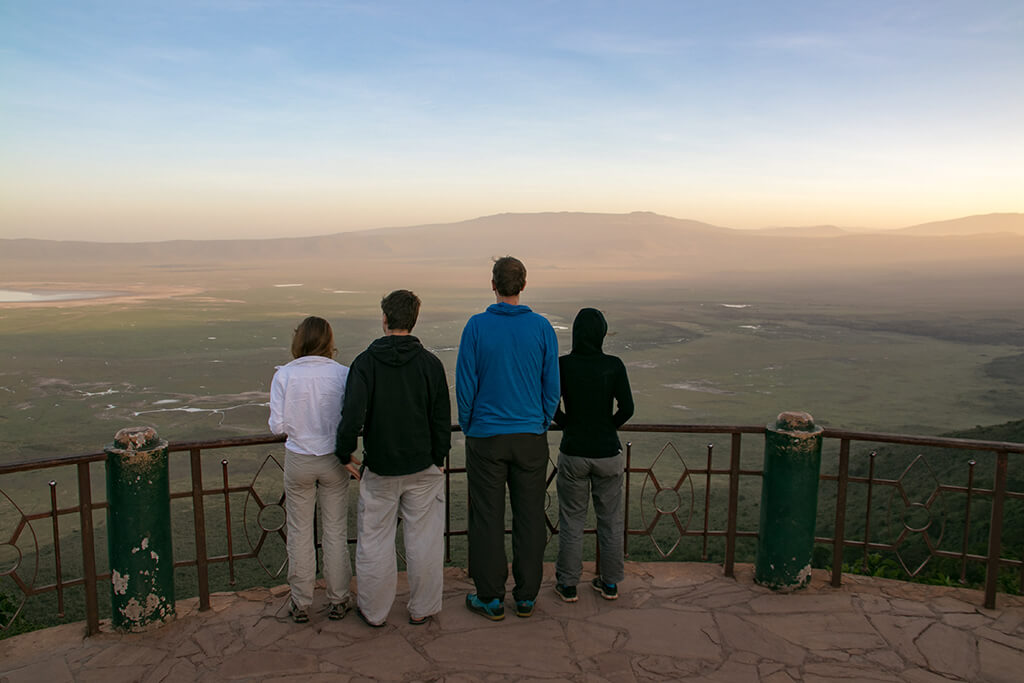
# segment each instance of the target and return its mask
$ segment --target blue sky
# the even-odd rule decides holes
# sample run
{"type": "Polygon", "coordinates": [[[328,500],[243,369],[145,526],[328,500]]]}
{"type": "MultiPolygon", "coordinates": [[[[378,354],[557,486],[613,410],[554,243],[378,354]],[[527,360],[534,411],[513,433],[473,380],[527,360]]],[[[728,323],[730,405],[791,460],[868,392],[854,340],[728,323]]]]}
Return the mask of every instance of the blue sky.
{"type": "Polygon", "coordinates": [[[1024,211],[1024,2],[905,0],[850,2],[695,1],[349,2],[174,1],[66,2],[4,0],[0,5],[0,237],[118,240],[306,235],[368,228],[454,221],[508,211],[650,211],[739,228],[830,223],[858,227],[896,227],[978,213],[1024,211]]]}

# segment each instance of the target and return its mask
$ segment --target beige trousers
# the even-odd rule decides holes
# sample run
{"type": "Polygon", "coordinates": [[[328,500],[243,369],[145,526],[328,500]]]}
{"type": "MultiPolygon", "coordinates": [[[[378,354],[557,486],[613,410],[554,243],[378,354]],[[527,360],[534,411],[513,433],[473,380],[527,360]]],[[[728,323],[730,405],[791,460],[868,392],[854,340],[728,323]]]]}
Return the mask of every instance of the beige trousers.
{"type": "Polygon", "coordinates": [[[323,569],[328,603],[340,603],[348,600],[352,573],[348,548],[347,529],[349,474],[334,455],[310,456],[286,450],[284,473],[287,551],[289,561],[288,578],[293,602],[301,609],[308,609],[312,604],[316,570],[316,550],[314,544],[314,512],[318,501],[322,529],[323,569]]]}

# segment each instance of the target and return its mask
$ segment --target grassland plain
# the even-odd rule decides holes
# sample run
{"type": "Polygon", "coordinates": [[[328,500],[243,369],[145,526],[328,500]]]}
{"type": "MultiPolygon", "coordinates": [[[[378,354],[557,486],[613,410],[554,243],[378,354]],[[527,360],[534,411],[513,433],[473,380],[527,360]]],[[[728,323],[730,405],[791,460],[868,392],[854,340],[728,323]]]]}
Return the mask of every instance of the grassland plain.
{"type": "MultiPolygon", "coordinates": [[[[1002,423],[1024,415],[1024,315],[1011,292],[980,296],[929,295],[926,291],[874,290],[861,296],[847,287],[748,287],[723,283],[703,288],[638,286],[528,289],[523,300],[553,321],[563,353],[571,347],[571,319],[582,305],[602,307],[611,325],[606,350],[622,357],[628,366],[637,404],[636,423],[765,424],[783,409],[808,410],[821,423],[843,428],[935,434],[977,425],[1002,423]]],[[[304,315],[321,314],[334,324],[340,361],[347,364],[380,331],[379,298],[386,290],[324,280],[283,278],[206,284],[166,298],[99,301],[88,305],[56,304],[0,308],[0,462],[100,450],[121,426],[151,424],[167,440],[190,440],[266,432],[268,390],[274,366],[287,362],[291,330],[304,315]]],[[[491,303],[486,288],[456,289],[419,289],[425,304],[415,333],[444,361],[452,390],[458,341],[465,319],[491,303]]],[[[661,457],[658,468],[703,468],[707,442],[714,442],[716,466],[724,465],[728,440],[636,435],[633,448],[640,465],[661,457]]],[[[74,500],[73,471],[11,476],[2,486],[24,510],[46,509],[52,477],[61,500],[74,500]]],[[[228,453],[232,482],[247,482],[278,448],[266,447],[228,453]]],[[[191,557],[190,504],[175,501],[176,556],[191,557]]],[[[757,527],[758,482],[745,480],[741,492],[741,530],[757,527]]],[[[630,549],[639,557],[656,556],[678,541],[669,519],[657,523],[659,549],[637,543],[630,549]]],[[[711,480],[712,529],[723,527],[724,481],[711,480]]],[[[282,581],[250,562],[239,568],[239,584],[282,581]]],[[[40,530],[40,583],[52,572],[52,541],[40,530]]],[[[172,488],[187,490],[186,459],[172,456],[172,488]]],[[[220,481],[220,453],[210,452],[204,464],[204,481],[220,481]]],[[[685,539],[672,557],[701,558],[699,539],[685,539]]],[[[455,529],[463,524],[464,493],[458,486],[452,493],[455,529]]],[[[750,467],[760,467],[760,445],[749,439],[743,448],[750,467]]],[[[260,475],[269,497],[281,478],[270,464],[260,475]]],[[[194,571],[179,570],[179,594],[194,591],[194,571]]],[[[639,477],[631,483],[636,516],[647,490],[639,477]]],[[[208,524],[223,524],[223,508],[208,500],[208,524]]],[[[104,499],[102,467],[93,467],[94,497],[104,499]]],[[[214,587],[229,587],[225,565],[214,569],[214,587]]],[[[28,616],[42,620],[54,607],[43,601],[28,616]]],[[[278,547],[265,563],[276,572],[283,557],[278,547]]],[[[71,540],[64,557],[74,558],[75,530],[61,531],[71,540]]],[[[455,437],[453,464],[461,465],[462,441],[455,437]]],[[[705,493],[699,480],[690,494],[700,504],[705,493]]],[[[721,556],[720,544],[711,542],[708,560],[721,556]]],[[[80,618],[80,609],[71,604],[67,618],[80,618]]],[[[462,561],[464,548],[456,542],[456,564],[462,561]]],[[[741,543],[740,556],[753,552],[750,543],[741,543]]],[[[231,508],[245,506],[244,497],[235,496],[231,508]]],[[[68,559],[68,574],[75,575],[74,559],[68,559]]]]}

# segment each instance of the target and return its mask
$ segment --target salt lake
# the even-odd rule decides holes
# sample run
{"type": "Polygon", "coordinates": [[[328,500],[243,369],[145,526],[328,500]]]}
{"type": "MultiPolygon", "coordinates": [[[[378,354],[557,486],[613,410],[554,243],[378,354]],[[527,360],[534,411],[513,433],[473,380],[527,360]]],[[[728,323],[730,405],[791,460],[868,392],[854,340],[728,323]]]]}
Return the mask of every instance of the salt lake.
{"type": "Polygon", "coordinates": [[[29,292],[13,290],[0,289],[0,303],[28,303],[41,302],[64,301],[99,298],[110,296],[114,294],[113,292],[95,291],[70,291],[48,292],[29,292]]]}

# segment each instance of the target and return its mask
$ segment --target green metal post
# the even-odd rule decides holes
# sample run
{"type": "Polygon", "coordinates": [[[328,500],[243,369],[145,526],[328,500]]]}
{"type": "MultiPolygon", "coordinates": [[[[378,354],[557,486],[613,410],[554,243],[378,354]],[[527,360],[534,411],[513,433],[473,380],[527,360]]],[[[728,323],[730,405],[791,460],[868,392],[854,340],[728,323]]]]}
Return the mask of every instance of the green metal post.
{"type": "Polygon", "coordinates": [[[175,615],[174,582],[174,568],[170,519],[170,498],[167,442],[160,439],[151,427],[124,428],[115,435],[114,443],[107,447],[106,475],[108,508],[108,550],[111,574],[112,627],[120,632],[141,631],[173,619],[175,615]]]}
{"type": "Polygon", "coordinates": [[[816,427],[811,416],[802,412],[784,412],[779,415],[774,426],[768,425],[766,433],[764,467],[758,539],[755,567],[755,581],[774,589],[789,590],[802,588],[809,583],[815,532],[823,429],[816,427]]]}

